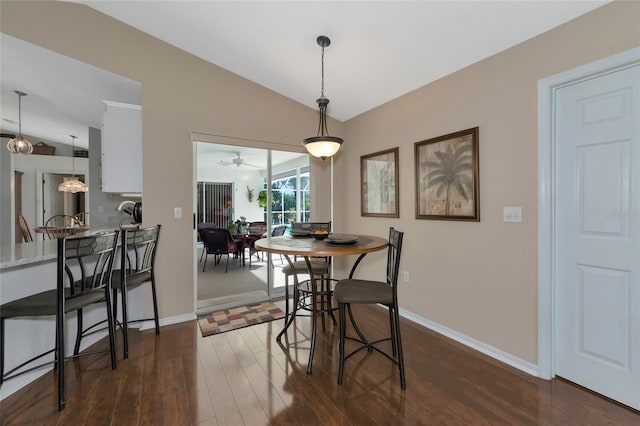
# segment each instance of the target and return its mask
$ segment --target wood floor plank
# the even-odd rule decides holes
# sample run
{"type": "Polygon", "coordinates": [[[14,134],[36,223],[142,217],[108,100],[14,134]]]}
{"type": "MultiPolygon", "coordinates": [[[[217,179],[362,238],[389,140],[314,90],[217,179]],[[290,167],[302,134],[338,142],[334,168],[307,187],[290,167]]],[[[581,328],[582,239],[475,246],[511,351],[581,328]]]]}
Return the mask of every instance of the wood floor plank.
{"type": "MultiPolygon", "coordinates": [[[[362,352],[346,361],[343,386],[337,386],[337,328],[327,323],[327,331],[318,333],[312,375],[306,374],[310,342],[310,318],[298,318],[279,343],[276,339],[284,321],[274,321],[239,330],[203,338],[195,320],[162,328],[159,337],[152,331],[130,331],[130,357],[125,361],[119,352],[117,370],[111,370],[108,354],[67,361],[67,409],[57,412],[56,373],[52,371],[0,402],[0,425],[19,425],[124,424],[129,425],[305,425],[476,425],[640,425],[640,413],[610,401],[596,394],[560,379],[548,381],[535,378],[404,319],[401,325],[406,367],[407,391],[400,390],[398,369],[379,354],[362,352]]],[[[381,336],[388,327],[388,317],[382,308],[357,306],[353,309],[366,336],[381,336]]],[[[106,347],[106,340],[97,344],[106,347]]]]}
{"type": "Polygon", "coordinates": [[[228,344],[225,339],[214,339],[210,337],[199,340],[198,353],[203,370],[204,375],[217,423],[221,425],[238,425],[242,424],[242,418],[234,399],[222,366],[214,348],[214,342],[218,341],[218,345],[228,344]]]}
{"type": "Polygon", "coordinates": [[[213,348],[216,350],[235,401],[245,425],[256,425],[268,423],[268,419],[244,372],[243,367],[233,351],[231,345],[221,346],[213,348]]]}

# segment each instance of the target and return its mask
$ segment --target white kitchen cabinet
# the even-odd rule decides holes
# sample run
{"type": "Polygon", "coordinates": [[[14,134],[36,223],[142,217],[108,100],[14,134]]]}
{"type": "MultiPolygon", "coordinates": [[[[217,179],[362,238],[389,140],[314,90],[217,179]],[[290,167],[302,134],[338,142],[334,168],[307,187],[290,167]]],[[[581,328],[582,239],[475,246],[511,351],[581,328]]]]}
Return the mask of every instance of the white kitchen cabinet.
{"type": "Polygon", "coordinates": [[[109,101],[103,101],[105,108],[102,123],[101,152],[102,160],[102,191],[112,193],[142,193],[142,139],[141,106],[109,101]]]}

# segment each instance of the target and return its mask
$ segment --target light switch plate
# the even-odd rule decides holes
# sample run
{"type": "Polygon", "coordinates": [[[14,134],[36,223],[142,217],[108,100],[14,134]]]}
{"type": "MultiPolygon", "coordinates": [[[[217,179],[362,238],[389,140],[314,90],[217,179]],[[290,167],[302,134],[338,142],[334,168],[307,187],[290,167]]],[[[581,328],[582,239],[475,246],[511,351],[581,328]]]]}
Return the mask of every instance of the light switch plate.
{"type": "Polygon", "coordinates": [[[175,219],[179,219],[182,218],[182,209],[179,207],[175,207],[174,210],[174,217],[175,219]]]}
{"type": "Polygon", "coordinates": [[[506,223],[522,223],[522,207],[503,207],[503,221],[506,223]]]}

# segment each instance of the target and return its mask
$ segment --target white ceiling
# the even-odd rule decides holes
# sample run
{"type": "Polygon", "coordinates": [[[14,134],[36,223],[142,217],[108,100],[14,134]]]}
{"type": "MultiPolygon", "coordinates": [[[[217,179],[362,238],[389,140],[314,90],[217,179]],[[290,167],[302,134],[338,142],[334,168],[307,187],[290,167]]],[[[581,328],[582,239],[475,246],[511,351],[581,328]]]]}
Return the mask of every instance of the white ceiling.
{"type": "MultiPolygon", "coordinates": [[[[325,51],[325,94],[331,101],[328,114],[343,121],[548,30],[604,4],[609,1],[332,1],[143,1],[78,1],[191,53],[315,109],[315,101],[320,95],[320,48],[315,41],[318,35],[328,35],[333,42],[325,51]]],[[[1,34],[1,126],[3,131],[17,132],[17,97],[12,91],[17,89],[27,93],[22,105],[23,133],[62,143],[70,143],[69,133],[81,136],[77,145],[86,147],[86,127],[99,127],[103,100],[140,104],[140,86],[135,82],[1,34]]]]}
{"type": "Polygon", "coordinates": [[[327,35],[333,43],[325,50],[325,94],[331,101],[327,113],[343,122],[370,109],[537,35],[602,5],[607,1],[265,1],[90,1],[81,2],[173,45],[313,108],[320,93],[321,78],[320,47],[315,43],[318,35],[327,35]]]}

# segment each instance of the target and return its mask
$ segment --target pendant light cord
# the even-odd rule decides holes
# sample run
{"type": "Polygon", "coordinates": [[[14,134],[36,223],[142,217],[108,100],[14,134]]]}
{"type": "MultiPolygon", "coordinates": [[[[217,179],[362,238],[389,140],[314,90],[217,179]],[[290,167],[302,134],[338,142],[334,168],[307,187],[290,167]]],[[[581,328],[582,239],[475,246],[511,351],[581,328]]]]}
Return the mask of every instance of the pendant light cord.
{"type": "Polygon", "coordinates": [[[16,91],[17,95],[18,93],[19,101],[19,134],[20,138],[22,138],[21,125],[21,99],[24,94],[16,91]]]}
{"type": "Polygon", "coordinates": [[[325,48],[326,47],[322,46],[321,55],[321,98],[324,98],[324,52],[325,48]]]}

